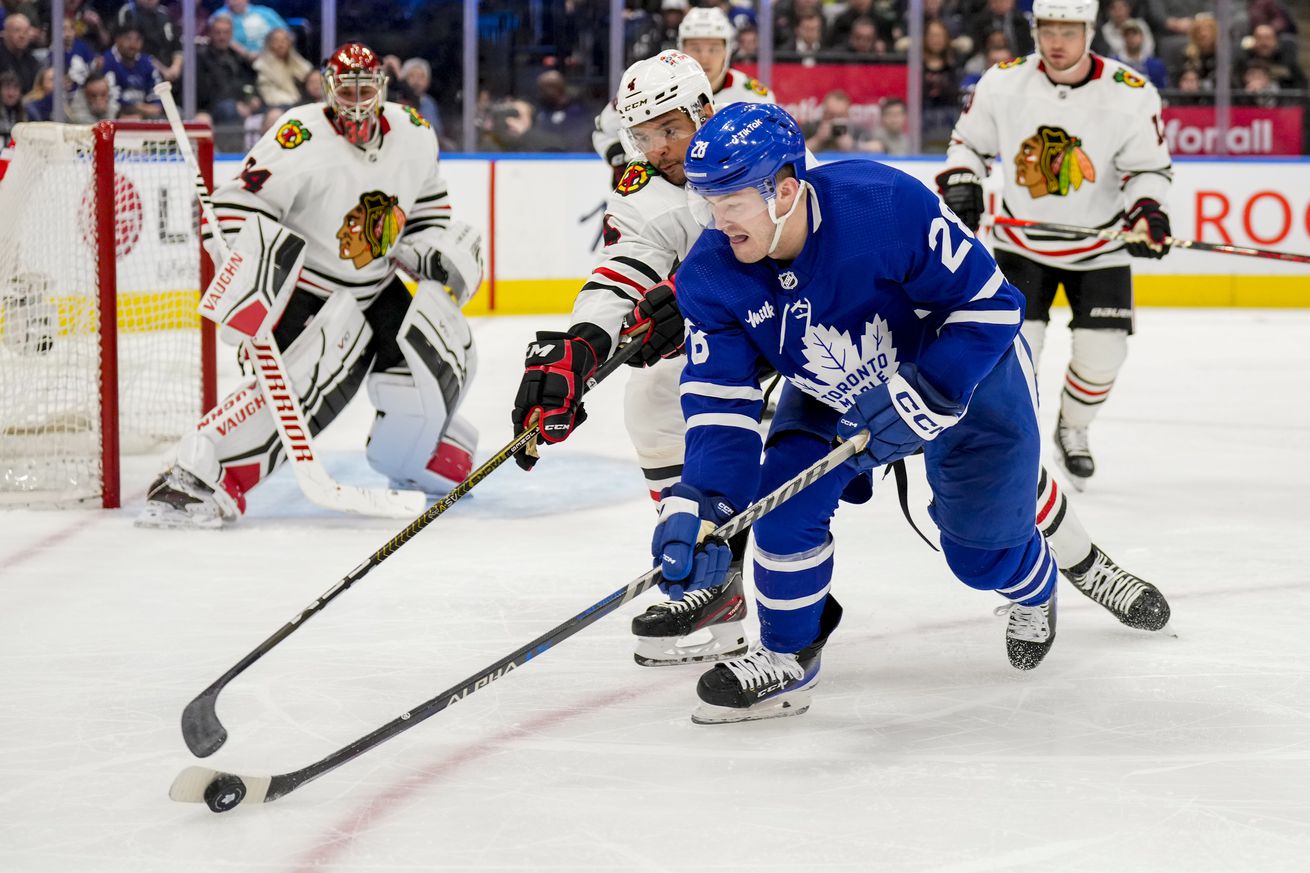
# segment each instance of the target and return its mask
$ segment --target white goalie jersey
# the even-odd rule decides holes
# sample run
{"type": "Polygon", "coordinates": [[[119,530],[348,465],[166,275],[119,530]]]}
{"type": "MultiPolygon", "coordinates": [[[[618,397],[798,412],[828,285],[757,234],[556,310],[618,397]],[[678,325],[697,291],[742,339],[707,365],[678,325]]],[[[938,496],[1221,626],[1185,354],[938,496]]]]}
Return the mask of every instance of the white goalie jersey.
{"type": "Polygon", "coordinates": [[[334,130],[322,103],[299,106],[287,111],[251,149],[237,178],[218,185],[213,196],[215,212],[224,236],[231,240],[251,215],[262,214],[288,227],[306,239],[305,265],[296,286],[323,298],[341,290],[353,295],[361,307],[366,307],[395,274],[394,248],[402,240],[420,245],[426,236],[438,237],[450,221],[451,209],[446,186],[439,171],[437,140],[428,122],[412,109],[388,102],[383,107],[381,145],[365,150],[353,146],[334,130]]]}
{"type": "MultiPolygon", "coordinates": [[[[967,168],[983,178],[993,158],[1004,182],[997,214],[1022,219],[1103,228],[1119,228],[1125,212],[1140,198],[1155,199],[1167,209],[1172,176],[1170,156],[1164,139],[1160,97],[1155,88],[1135,71],[1114,60],[1093,54],[1089,79],[1078,86],[1056,85],[1046,75],[1038,54],[994,65],[980,80],[971,103],[956,124],[947,154],[947,168],[967,168]]],[[[1122,242],[1096,239],[1071,241],[1067,236],[997,226],[993,245],[1048,265],[1071,269],[1097,269],[1127,264],[1129,259],[1122,242]]]]}

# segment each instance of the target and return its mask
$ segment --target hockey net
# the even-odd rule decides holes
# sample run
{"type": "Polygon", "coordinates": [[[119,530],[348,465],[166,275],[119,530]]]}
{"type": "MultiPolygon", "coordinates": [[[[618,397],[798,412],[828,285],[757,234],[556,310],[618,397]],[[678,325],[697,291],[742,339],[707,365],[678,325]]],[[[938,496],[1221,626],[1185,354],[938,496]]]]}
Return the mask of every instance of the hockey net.
{"type": "MultiPolygon", "coordinates": [[[[167,125],[142,122],[103,122],[93,126],[32,123],[16,125],[12,158],[0,184],[0,505],[62,505],[98,502],[109,508],[120,504],[120,452],[141,453],[160,450],[182,437],[214,403],[213,333],[196,314],[199,293],[212,269],[201,249],[192,175],[167,125]]],[[[188,131],[208,184],[212,170],[212,145],[207,129],[188,131]]]]}

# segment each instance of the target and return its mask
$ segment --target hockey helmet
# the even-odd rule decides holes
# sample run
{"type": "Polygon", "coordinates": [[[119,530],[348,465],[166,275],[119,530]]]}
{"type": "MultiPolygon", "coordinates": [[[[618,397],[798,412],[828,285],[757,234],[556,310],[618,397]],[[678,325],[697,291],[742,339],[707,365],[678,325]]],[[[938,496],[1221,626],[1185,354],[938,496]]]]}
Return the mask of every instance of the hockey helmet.
{"type": "Polygon", "coordinates": [[[1084,52],[1075,63],[1079,63],[1089,54],[1099,7],[1098,0],[1034,0],[1032,11],[1032,34],[1035,45],[1040,55],[1041,45],[1038,33],[1039,21],[1061,21],[1084,24],[1085,28],[1084,52]]]}
{"type": "Polygon", "coordinates": [[[726,15],[719,7],[695,7],[688,12],[679,26],[677,44],[679,50],[686,52],[685,42],[690,39],[706,39],[721,40],[725,45],[724,70],[728,67],[735,48],[736,30],[726,15]]]}
{"type": "Polygon", "coordinates": [[[335,51],[327,60],[323,70],[325,102],[331,111],[334,126],[348,141],[362,147],[372,140],[377,129],[385,100],[388,79],[380,59],[371,49],[361,43],[347,43],[335,51]]]}
{"type": "Polygon", "coordinates": [[[727,222],[740,223],[760,211],[767,211],[776,228],[768,254],[776,249],[784,225],[802,200],[806,187],[806,148],[803,134],[796,120],[782,108],[771,104],[739,103],[730,105],[715,113],[693,137],[684,163],[693,214],[705,227],[719,226],[727,222]],[[777,216],[778,173],[789,167],[803,189],[786,214],[777,216]],[[756,192],[743,197],[729,198],[739,192],[756,192]]]}
{"type": "Polygon", "coordinates": [[[683,110],[698,130],[705,123],[706,109],[712,107],[712,88],[702,68],[692,57],[675,50],[665,50],[654,57],[634,63],[623,75],[615,105],[621,121],[620,136],[629,155],[644,155],[648,146],[634,138],[631,128],[674,110],[683,110]]]}

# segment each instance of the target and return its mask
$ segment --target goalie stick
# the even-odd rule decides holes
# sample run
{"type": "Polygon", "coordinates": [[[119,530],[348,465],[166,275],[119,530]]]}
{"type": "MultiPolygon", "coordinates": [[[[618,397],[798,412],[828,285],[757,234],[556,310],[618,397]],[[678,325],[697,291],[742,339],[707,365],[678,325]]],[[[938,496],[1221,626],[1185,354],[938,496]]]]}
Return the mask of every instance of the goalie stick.
{"type": "MultiPolygon", "coordinates": [[[[656,584],[660,578],[659,569],[652,569],[569,619],[473,675],[320,760],[299,770],[272,776],[242,776],[195,765],[181,771],[170,786],[169,797],[177,802],[205,802],[213,812],[226,812],[246,800],[258,803],[270,802],[284,796],[422,722],[522,666],[617,609],[656,584]]],[[[863,449],[868,439],[867,431],[841,445],[713,531],[711,535],[726,540],[751,526],[754,522],[813,483],[863,449]]]]}
{"type": "MultiPolygon", "coordinates": [[[[316,455],[310,430],[303,411],[286,374],[286,368],[280,352],[270,337],[250,337],[243,342],[243,348],[255,372],[260,389],[269,405],[281,443],[300,489],[310,501],[325,508],[373,516],[400,518],[411,517],[423,508],[427,498],[422,492],[391,489],[370,489],[342,484],[333,479],[316,455]]],[[[229,253],[222,237],[209,195],[181,119],[168,82],[162,82],[153,89],[159,97],[181,152],[193,176],[195,192],[204,220],[210,232],[205,245],[218,268],[225,263],[229,253]]]]}
{"type": "MultiPolygon", "coordinates": [[[[1102,229],[1018,219],[1004,216],[997,216],[992,220],[995,225],[1048,231],[1084,237],[1093,237],[1112,240],[1145,241],[1144,235],[1127,229],[1102,229]]],[[[1310,265],[1310,256],[1261,248],[1212,243],[1166,237],[1165,242],[1172,247],[1219,253],[1279,260],[1310,265]]]]}
{"type": "MultiPolygon", "coordinates": [[[[400,548],[517,452],[535,442],[537,431],[534,421],[444,497],[425,510],[406,527],[272,635],[244,657],[190,702],[182,712],[181,725],[184,741],[192,753],[198,757],[207,757],[219,749],[227,739],[227,732],[216,713],[216,699],[225,686],[332,601],[400,548]]],[[[587,381],[587,390],[591,389],[637,353],[642,343],[630,340],[587,381]]],[[[631,336],[638,338],[649,328],[644,328],[631,336]]]]}

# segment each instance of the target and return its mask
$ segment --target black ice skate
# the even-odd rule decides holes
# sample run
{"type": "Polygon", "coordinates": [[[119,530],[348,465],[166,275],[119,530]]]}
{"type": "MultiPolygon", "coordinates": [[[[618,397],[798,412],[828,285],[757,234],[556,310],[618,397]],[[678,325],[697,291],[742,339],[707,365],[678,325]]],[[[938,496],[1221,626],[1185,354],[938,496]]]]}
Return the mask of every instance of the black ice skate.
{"type": "Polygon", "coordinates": [[[1053,588],[1051,598],[1044,604],[1037,606],[1025,606],[1016,602],[996,609],[996,614],[1008,614],[1006,633],[1006,651],[1011,664],[1017,669],[1028,670],[1038,666],[1051,648],[1056,635],[1056,592],[1053,588]]]}
{"type": "Polygon", "coordinates": [[[183,528],[216,529],[222,526],[226,518],[235,517],[235,507],[226,507],[221,497],[211,488],[191,473],[175,465],[160,475],[149,487],[145,507],[135,522],[136,526],[150,528],[183,528]]]}
{"type": "Polygon", "coordinates": [[[1054,438],[1058,451],[1060,463],[1069,475],[1074,488],[1079,491],[1085,490],[1086,482],[1095,472],[1095,465],[1089,446],[1087,428],[1074,426],[1066,422],[1062,415],[1057,422],[1054,438]]]}
{"type": "Polygon", "coordinates": [[[1150,631],[1159,631],[1166,627],[1171,615],[1169,604],[1161,592],[1153,585],[1120,567],[1094,544],[1090,563],[1081,574],[1071,570],[1062,572],[1082,593],[1102,606],[1128,627],[1150,631]]]}
{"type": "Polygon", "coordinates": [[[634,657],[637,664],[645,666],[660,666],[713,661],[737,657],[747,651],[743,622],[747,614],[747,604],[743,594],[743,571],[741,562],[734,562],[729,568],[728,578],[724,585],[685,593],[683,601],[671,600],[651,606],[643,613],[633,618],[631,632],[639,638],[634,657]],[[703,639],[699,642],[683,639],[693,635],[703,639]]]}
{"type": "Polygon", "coordinates": [[[692,716],[692,722],[699,724],[720,724],[801,715],[808,710],[812,690],[817,684],[823,646],[841,619],[842,608],[830,594],[821,615],[819,638],[796,653],[778,653],[762,647],[744,657],[718,664],[701,676],[696,690],[702,702],[692,716]]]}

